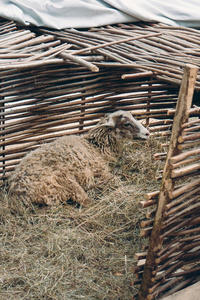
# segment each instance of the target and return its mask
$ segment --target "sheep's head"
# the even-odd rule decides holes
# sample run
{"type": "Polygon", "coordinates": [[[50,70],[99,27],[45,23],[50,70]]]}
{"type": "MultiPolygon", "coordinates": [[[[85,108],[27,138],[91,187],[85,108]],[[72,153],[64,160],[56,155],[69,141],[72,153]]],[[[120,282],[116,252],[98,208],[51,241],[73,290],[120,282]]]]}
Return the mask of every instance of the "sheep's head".
{"type": "Polygon", "coordinates": [[[139,121],[135,120],[130,112],[128,112],[120,110],[110,114],[100,120],[99,125],[103,125],[114,129],[116,133],[117,138],[122,139],[131,139],[129,140],[136,139],[148,139],[149,135],[149,132],[139,121]]]}
{"type": "Polygon", "coordinates": [[[133,118],[130,112],[126,112],[120,110],[105,116],[101,119],[97,125],[90,129],[90,131],[84,136],[88,141],[98,147],[102,153],[106,154],[110,158],[114,156],[119,156],[123,148],[123,144],[126,139],[130,141],[136,139],[147,139],[149,136],[149,131],[139,122],[133,118]]]}

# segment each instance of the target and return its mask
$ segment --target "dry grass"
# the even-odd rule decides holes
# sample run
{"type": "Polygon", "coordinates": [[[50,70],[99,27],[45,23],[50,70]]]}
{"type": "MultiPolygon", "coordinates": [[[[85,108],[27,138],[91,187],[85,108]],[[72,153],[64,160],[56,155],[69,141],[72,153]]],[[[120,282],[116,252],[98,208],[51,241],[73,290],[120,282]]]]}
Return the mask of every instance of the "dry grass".
{"type": "Polygon", "coordinates": [[[112,169],[117,178],[111,187],[110,183],[105,184],[104,189],[98,192],[93,205],[88,209],[78,208],[71,205],[61,206],[54,208],[44,208],[34,207],[27,209],[20,203],[15,203],[4,194],[3,190],[0,205],[0,219],[1,223],[0,232],[1,236],[0,259],[0,300],[13,299],[17,300],[44,299],[48,300],[79,299],[131,299],[135,289],[133,285],[134,277],[131,271],[134,264],[134,252],[141,252],[142,244],[146,243],[145,239],[141,239],[139,232],[139,224],[143,216],[143,211],[138,208],[138,202],[144,199],[145,193],[158,189],[159,183],[154,179],[162,164],[153,159],[153,155],[158,149],[159,141],[151,139],[147,142],[136,142],[132,145],[127,145],[125,149],[125,156],[112,169]]]}

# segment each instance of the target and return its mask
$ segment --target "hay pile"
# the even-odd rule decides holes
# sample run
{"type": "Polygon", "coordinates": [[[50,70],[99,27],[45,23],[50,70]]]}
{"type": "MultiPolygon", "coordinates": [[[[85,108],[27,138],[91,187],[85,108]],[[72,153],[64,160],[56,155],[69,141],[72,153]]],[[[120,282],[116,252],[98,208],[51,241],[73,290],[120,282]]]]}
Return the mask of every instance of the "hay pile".
{"type": "Polygon", "coordinates": [[[61,205],[56,208],[49,208],[33,207],[28,209],[8,198],[2,190],[0,206],[1,236],[0,259],[0,300],[13,299],[17,300],[44,299],[48,300],[79,299],[131,299],[135,289],[133,285],[134,277],[130,269],[135,265],[134,256],[135,252],[141,252],[142,244],[146,243],[145,239],[141,239],[139,232],[139,224],[145,212],[138,208],[138,202],[144,199],[145,193],[158,189],[159,183],[154,179],[163,163],[153,160],[153,155],[158,149],[159,141],[151,139],[147,142],[139,141],[131,145],[127,145],[125,149],[125,155],[117,164],[112,166],[114,174],[118,179],[111,188],[109,183],[105,185],[103,190],[99,190],[92,206],[88,209],[78,208],[72,205],[61,205]]]}

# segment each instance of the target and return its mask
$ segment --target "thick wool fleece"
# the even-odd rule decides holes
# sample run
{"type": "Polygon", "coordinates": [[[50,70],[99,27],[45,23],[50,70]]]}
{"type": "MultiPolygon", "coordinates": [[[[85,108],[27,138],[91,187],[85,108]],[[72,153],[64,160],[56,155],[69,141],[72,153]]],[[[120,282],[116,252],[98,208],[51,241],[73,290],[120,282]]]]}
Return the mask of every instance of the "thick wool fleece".
{"type": "Polygon", "coordinates": [[[102,181],[106,181],[112,177],[109,171],[109,162],[116,159],[119,155],[122,149],[123,142],[126,140],[132,140],[136,138],[148,139],[149,132],[137,121],[132,117],[131,113],[122,111],[117,111],[101,119],[99,123],[86,134],[81,137],[72,135],[60,138],[48,144],[44,145],[27,155],[16,168],[9,178],[8,183],[10,193],[20,198],[27,203],[34,203],[50,205],[54,205],[71,200],[85,206],[90,202],[87,193],[88,189],[92,189],[97,184],[102,181]]]}
{"type": "Polygon", "coordinates": [[[70,135],[57,139],[49,144],[45,144],[27,155],[16,168],[12,175],[9,177],[8,182],[10,193],[22,199],[26,203],[33,203],[50,205],[54,205],[71,200],[79,203],[84,206],[90,203],[86,191],[100,181],[109,179],[111,175],[109,172],[108,162],[93,145],[83,136],[70,135]]]}

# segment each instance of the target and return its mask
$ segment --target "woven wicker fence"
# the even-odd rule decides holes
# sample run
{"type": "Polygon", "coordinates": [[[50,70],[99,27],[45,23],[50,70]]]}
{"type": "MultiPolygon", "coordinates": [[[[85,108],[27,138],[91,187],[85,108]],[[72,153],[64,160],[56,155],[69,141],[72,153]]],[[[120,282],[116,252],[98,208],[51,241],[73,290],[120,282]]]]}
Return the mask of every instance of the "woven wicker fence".
{"type": "Polygon", "coordinates": [[[141,202],[141,207],[150,207],[156,204],[156,208],[151,209],[146,215],[147,219],[141,222],[141,236],[151,237],[147,251],[148,252],[138,253],[134,256],[139,260],[138,266],[134,270],[138,279],[135,283],[141,283],[139,295],[138,299],[143,300],[159,299],[172,294],[193,283],[200,279],[200,220],[199,213],[200,205],[199,201],[200,197],[200,122],[197,118],[188,121],[189,111],[192,100],[192,92],[194,88],[195,80],[197,72],[197,67],[187,65],[185,71],[179,95],[169,147],[165,165],[163,172],[163,176],[160,190],[147,194],[147,200],[141,202]]]}
{"type": "MultiPolygon", "coordinates": [[[[0,124],[1,131],[0,148],[0,172],[1,178],[6,178],[10,172],[26,153],[44,142],[48,142],[55,138],[65,134],[82,133],[98,122],[99,118],[106,112],[122,109],[131,111],[136,118],[143,120],[145,124],[150,125],[150,130],[154,133],[169,135],[173,116],[167,115],[169,109],[173,111],[177,102],[178,90],[182,74],[182,69],[186,60],[197,62],[197,47],[200,42],[200,36],[197,31],[166,27],[158,24],[150,25],[120,25],[113,27],[109,26],[102,28],[82,31],[73,30],[56,31],[44,29],[37,29],[17,28],[15,23],[1,20],[0,29],[0,124]],[[188,34],[193,41],[189,41],[188,34]],[[176,42],[169,41],[173,38],[176,42]],[[184,47],[184,55],[182,51],[184,47]]],[[[198,92],[200,85],[200,77],[197,77],[196,89],[198,92]]]]}

